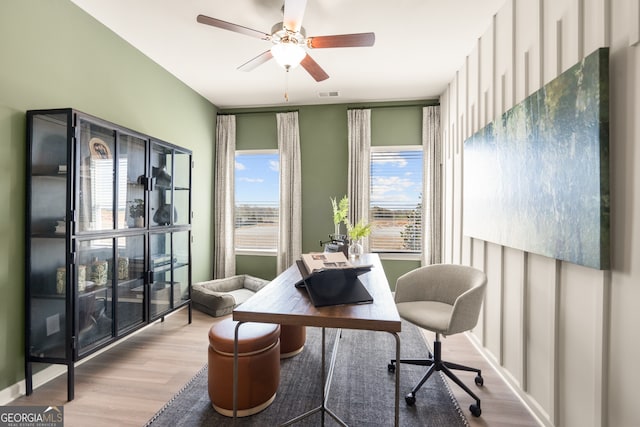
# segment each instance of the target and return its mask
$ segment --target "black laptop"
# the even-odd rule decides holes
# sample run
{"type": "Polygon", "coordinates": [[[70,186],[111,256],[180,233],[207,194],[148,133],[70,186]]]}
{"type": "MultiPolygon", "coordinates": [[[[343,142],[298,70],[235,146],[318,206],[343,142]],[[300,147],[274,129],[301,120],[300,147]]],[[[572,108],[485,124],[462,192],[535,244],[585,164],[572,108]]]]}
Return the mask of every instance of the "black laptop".
{"type": "Polygon", "coordinates": [[[295,285],[299,287],[305,287],[314,306],[318,307],[348,304],[356,304],[373,303],[373,298],[362,283],[358,278],[359,275],[369,271],[371,266],[356,268],[346,268],[328,269],[316,272],[310,275],[302,261],[296,261],[303,279],[295,285]]]}

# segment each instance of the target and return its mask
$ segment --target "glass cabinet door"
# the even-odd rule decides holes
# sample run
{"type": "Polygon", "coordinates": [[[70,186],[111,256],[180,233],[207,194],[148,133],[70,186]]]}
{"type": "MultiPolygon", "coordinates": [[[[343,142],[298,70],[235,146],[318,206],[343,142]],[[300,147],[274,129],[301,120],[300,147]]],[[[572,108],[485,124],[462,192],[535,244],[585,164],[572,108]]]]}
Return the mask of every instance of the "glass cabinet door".
{"type": "Polygon", "coordinates": [[[117,245],[116,249],[117,257],[111,260],[113,269],[112,273],[116,283],[117,295],[116,315],[118,335],[128,330],[143,323],[145,319],[144,302],[144,281],[145,277],[144,258],[145,240],[144,235],[131,236],[116,238],[117,245]]]}
{"type": "Polygon", "coordinates": [[[113,309],[112,305],[113,265],[114,239],[110,238],[79,241],[77,250],[78,270],[77,279],[75,283],[77,296],[75,309],[77,322],[78,352],[80,354],[112,337],[113,333],[113,309]]]}
{"type": "Polygon", "coordinates": [[[117,166],[118,172],[118,216],[117,229],[138,228],[142,228],[146,227],[145,220],[146,215],[145,194],[145,166],[146,160],[145,153],[146,140],[138,137],[120,133],[118,140],[118,162],[117,166]]]}
{"type": "Polygon", "coordinates": [[[175,308],[189,299],[189,287],[190,279],[189,275],[190,269],[189,263],[190,255],[190,231],[179,231],[172,234],[173,242],[173,281],[172,285],[174,298],[172,308],[175,308]]]}
{"type": "Polygon", "coordinates": [[[151,267],[153,281],[150,285],[150,314],[152,319],[171,309],[178,307],[181,303],[189,299],[189,287],[190,231],[176,231],[164,233],[153,233],[150,237],[151,267]]]}
{"type": "Polygon", "coordinates": [[[115,148],[115,131],[79,117],[80,138],[78,151],[79,155],[79,179],[78,184],[79,188],[78,209],[78,231],[83,232],[114,229],[114,162],[113,155],[115,148]]]}
{"type": "Polygon", "coordinates": [[[65,265],[65,242],[64,238],[58,239],[37,238],[32,240],[31,249],[31,261],[29,302],[30,306],[30,355],[37,357],[66,358],[65,345],[67,312],[66,297],[67,293],[66,284],[71,274],[65,265]]]}
{"type": "Polygon", "coordinates": [[[151,178],[150,205],[151,209],[150,213],[152,226],[167,226],[172,224],[172,212],[176,213],[172,205],[172,193],[173,181],[172,177],[173,163],[173,150],[167,147],[153,143],[151,145],[151,178]]]}
{"type": "Polygon", "coordinates": [[[149,298],[150,302],[150,317],[152,319],[167,311],[171,308],[172,296],[172,285],[173,281],[172,268],[173,261],[171,247],[171,232],[167,233],[154,233],[150,235],[150,270],[152,273],[152,282],[150,286],[149,298]]]}
{"type": "Polygon", "coordinates": [[[27,219],[29,233],[27,242],[28,246],[27,262],[29,266],[27,291],[29,311],[28,327],[29,341],[28,354],[33,357],[66,358],[67,306],[66,297],[70,292],[66,286],[71,273],[67,267],[67,250],[68,238],[67,227],[69,220],[66,215],[69,187],[67,181],[67,167],[70,160],[68,138],[70,115],[66,113],[43,113],[30,116],[31,121],[29,129],[30,142],[29,161],[31,175],[28,184],[28,199],[30,215],[27,219]]]}
{"type": "Polygon", "coordinates": [[[174,225],[186,225],[190,224],[190,192],[191,170],[191,155],[177,150],[176,149],[174,157],[174,193],[173,201],[175,211],[174,220],[174,225]]]}

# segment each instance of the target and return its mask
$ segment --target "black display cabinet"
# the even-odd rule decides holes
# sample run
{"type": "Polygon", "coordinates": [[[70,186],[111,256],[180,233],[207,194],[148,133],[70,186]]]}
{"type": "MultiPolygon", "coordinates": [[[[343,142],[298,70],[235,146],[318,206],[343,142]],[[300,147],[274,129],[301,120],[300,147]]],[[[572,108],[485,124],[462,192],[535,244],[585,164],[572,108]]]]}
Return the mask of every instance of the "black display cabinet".
{"type": "Polygon", "coordinates": [[[179,308],[186,307],[191,324],[191,184],[192,156],[190,151],[72,109],[27,111],[27,155],[26,294],[25,380],[27,396],[33,391],[33,363],[62,364],[67,366],[69,400],[74,399],[74,368],[76,362],[179,308]]]}

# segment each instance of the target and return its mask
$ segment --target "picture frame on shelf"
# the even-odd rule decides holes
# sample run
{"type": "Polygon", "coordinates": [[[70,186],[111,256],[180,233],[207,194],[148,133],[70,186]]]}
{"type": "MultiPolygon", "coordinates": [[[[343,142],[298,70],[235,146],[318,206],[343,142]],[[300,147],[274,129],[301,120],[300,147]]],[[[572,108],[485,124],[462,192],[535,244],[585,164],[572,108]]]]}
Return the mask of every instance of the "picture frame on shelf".
{"type": "Polygon", "coordinates": [[[89,140],[89,148],[92,159],[111,159],[112,157],[111,152],[109,147],[102,139],[94,137],[89,140]]]}

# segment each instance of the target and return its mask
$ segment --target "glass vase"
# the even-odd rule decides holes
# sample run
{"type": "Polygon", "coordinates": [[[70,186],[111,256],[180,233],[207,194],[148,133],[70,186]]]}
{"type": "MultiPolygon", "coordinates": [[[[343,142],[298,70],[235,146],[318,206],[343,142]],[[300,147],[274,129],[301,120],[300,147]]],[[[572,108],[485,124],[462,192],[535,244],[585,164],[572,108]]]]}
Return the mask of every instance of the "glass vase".
{"type": "Polygon", "coordinates": [[[341,242],[345,241],[346,240],[346,236],[340,233],[340,223],[334,225],[334,232],[333,234],[329,234],[330,239],[334,241],[341,242]]]}
{"type": "Polygon", "coordinates": [[[359,239],[351,241],[351,242],[348,249],[349,258],[353,260],[359,259],[362,254],[363,256],[363,247],[359,239]]]}

